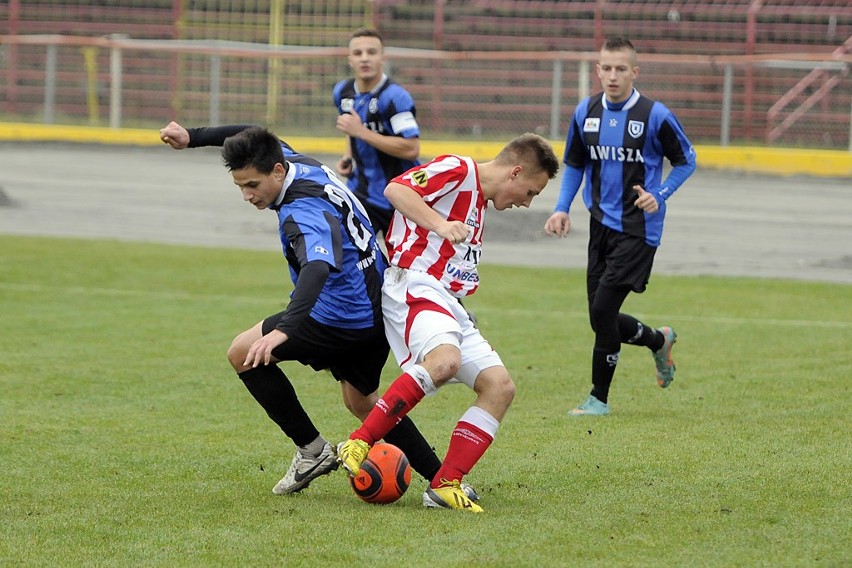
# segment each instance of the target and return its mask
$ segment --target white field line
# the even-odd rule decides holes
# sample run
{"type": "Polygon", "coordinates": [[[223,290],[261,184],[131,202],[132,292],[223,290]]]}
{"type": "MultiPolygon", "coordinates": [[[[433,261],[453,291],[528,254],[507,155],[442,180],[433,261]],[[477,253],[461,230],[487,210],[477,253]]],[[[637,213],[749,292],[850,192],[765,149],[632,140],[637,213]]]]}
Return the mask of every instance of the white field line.
{"type": "MultiPolygon", "coordinates": [[[[268,297],[258,297],[231,295],[197,294],[185,292],[121,289],[94,287],[77,287],[6,283],[0,282],[0,290],[7,290],[11,291],[45,293],[58,298],[63,298],[73,295],[87,295],[113,297],[138,298],[154,300],[216,302],[225,302],[253,304],[274,304],[276,299],[268,297]]],[[[281,289],[281,299],[285,300],[288,295],[288,289],[281,289]]]]}
{"type": "MultiPolygon", "coordinates": [[[[53,296],[58,297],[79,294],[175,301],[212,302],[216,303],[225,302],[255,305],[269,305],[272,310],[277,305],[274,296],[255,297],[251,296],[201,294],[161,291],[103,288],[53,286],[36,284],[0,283],[0,290],[23,292],[48,293],[53,296]]],[[[838,329],[852,329],[852,320],[840,321],[785,319],[753,317],[735,317],[695,316],[687,314],[671,315],[641,314],[642,318],[671,322],[711,322],[716,324],[731,325],[781,326],[838,329]]],[[[476,306],[475,313],[499,312],[509,315],[540,318],[549,317],[563,319],[567,317],[573,318],[588,319],[587,311],[511,309],[483,306],[476,306]]],[[[281,288],[281,300],[286,299],[289,290],[281,288]]]]}

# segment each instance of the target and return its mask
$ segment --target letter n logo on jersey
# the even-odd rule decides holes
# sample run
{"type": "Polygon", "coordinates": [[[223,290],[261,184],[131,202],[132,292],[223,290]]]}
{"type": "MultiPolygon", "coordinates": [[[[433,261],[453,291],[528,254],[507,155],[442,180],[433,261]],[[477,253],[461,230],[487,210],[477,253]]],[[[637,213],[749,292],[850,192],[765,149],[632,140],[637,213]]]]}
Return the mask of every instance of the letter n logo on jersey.
{"type": "Polygon", "coordinates": [[[411,175],[412,180],[421,188],[425,188],[428,182],[428,173],[424,170],[416,170],[411,175]]]}
{"type": "Polygon", "coordinates": [[[632,138],[637,138],[641,137],[644,131],[644,123],[640,121],[630,120],[628,124],[628,132],[632,138]]]}

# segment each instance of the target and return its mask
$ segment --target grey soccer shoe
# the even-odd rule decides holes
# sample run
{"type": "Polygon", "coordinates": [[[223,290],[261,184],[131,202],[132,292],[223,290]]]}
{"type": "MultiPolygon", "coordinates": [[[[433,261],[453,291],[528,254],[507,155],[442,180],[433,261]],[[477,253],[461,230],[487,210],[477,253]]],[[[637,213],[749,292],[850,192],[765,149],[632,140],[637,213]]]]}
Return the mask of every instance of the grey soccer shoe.
{"type": "Polygon", "coordinates": [[[305,457],[297,450],[288,470],[285,475],[275,486],[272,491],[278,495],[295,493],[305,488],[315,479],[337,469],[339,464],[330,444],[326,443],[318,457],[305,457]]]}

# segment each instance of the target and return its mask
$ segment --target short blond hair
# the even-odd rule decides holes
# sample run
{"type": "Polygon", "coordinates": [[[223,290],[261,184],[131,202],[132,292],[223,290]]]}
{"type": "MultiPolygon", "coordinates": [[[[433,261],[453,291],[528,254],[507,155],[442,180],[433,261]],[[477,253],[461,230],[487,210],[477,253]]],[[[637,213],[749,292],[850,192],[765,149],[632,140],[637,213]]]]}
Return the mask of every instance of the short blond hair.
{"type": "Polygon", "coordinates": [[[559,167],[559,162],[550,143],[538,134],[526,133],[508,143],[499,153],[495,159],[499,163],[505,165],[523,164],[530,169],[530,173],[536,173],[542,171],[547,172],[549,179],[554,179],[559,167]]]}

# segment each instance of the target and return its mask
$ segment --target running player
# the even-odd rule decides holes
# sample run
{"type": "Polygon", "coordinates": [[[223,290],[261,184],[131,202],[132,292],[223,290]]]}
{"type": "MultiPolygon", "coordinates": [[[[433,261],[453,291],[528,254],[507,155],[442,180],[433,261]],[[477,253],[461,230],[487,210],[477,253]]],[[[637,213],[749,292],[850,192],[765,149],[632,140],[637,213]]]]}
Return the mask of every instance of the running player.
{"type": "Polygon", "coordinates": [[[389,181],[396,176],[419,164],[419,131],[414,100],[404,88],[390,79],[383,71],[385,57],[381,35],[375,29],[361,28],[353,33],[350,40],[348,61],[355,77],[338,82],[333,90],[333,99],[339,113],[336,122],[337,128],[347,136],[347,148],[337,165],[338,174],[349,178],[348,186],[361,200],[369,214],[376,232],[386,234],[394,210],[383,193],[389,181]]]}
{"type": "Polygon", "coordinates": [[[675,367],[671,354],[677,335],[670,325],[655,329],[619,310],[630,292],[643,293],[650,278],[654,256],[661,239],[667,201],[696,168],[696,155],[675,115],[663,104],[640,94],[632,85],[639,73],[635,50],[631,42],[622,38],[610,38],[604,43],[596,69],[604,91],[580,102],[574,112],[567,136],[562,185],[556,209],[543,228],[548,235],[566,236],[570,230],[569,208],[585,177],[583,199],[590,212],[590,238],[588,248],[587,287],[590,321],[595,337],[592,359],[592,391],[584,402],[568,413],[574,416],[609,414],[608,395],[620,355],[621,344],[643,346],[650,350],[655,362],[657,381],[660,387],[668,387],[674,378],[675,367]],[[666,179],[662,179],[664,158],[673,166],[666,179]]]}

